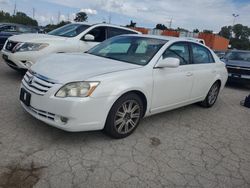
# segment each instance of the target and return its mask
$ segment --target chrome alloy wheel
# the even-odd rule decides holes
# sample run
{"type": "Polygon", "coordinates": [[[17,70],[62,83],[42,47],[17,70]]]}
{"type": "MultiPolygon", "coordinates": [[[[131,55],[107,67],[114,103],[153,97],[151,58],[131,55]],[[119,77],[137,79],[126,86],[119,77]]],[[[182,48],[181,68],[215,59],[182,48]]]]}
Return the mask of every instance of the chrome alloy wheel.
{"type": "Polygon", "coordinates": [[[126,134],[130,132],[135,128],[139,121],[141,116],[141,110],[139,104],[134,100],[127,100],[129,101],[125,101],[118,109],[115,115],[115,119],[114,122],[115,128],[119,134],[126,134]]]}
{"type": "Polygon", "coordinates": [[[214,84],[210,90],[208,96],[208,101],[209,105],[210,105],[214,104],[218,96],[219,92],[219,85],[218,84],[214,84]]]}

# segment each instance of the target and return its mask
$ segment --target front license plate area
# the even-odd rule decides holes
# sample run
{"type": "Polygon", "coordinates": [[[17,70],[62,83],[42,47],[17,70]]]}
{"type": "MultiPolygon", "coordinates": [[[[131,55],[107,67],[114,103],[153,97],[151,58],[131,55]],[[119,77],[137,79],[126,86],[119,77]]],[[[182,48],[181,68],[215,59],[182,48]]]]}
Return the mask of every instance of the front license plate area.
{"type": "Polygon", "coordinates": [[[26,106],[30,106],[31,94],[28,92],[23,88],[21,88],[20,95],[20,99],[26,106]]]}

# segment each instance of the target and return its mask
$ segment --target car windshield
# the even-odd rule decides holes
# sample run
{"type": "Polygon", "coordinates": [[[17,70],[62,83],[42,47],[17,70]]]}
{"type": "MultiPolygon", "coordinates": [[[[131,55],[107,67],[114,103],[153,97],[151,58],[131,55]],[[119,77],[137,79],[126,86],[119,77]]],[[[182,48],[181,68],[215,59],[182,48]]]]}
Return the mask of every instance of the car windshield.
{"type": "Polygon", "coordinates": [[[54,30],[48,33],[50,35],[60,36],[65,37],[74,37],[78,35],[91,26],[88,25],[78,24],[69,24],[54,30]]]}
{"type": "Polygon", "coordinates": [[[141,65],[145,65],[149,63],[149,62],[164,44],[168,42],[167,40],[158,39],[142,37],[132,36],[118,36],[105,41],[104,42],[89,50],[87,53],[98,56],[116,60],[134,64],[141,65]]]}
{"type": "Polygon", "coordinates": [[[226,55],[226,59],[231,60],[241,61],[245,61],[250,62],[250,52],[230,52],[226,55]]]}

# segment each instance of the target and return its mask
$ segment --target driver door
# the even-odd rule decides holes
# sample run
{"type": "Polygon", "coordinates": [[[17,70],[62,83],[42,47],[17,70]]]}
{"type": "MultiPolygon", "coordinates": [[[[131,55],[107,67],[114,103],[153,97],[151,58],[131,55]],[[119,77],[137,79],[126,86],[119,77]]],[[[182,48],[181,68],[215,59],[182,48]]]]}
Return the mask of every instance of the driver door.
{"type": "Polygon", "coordinates": [[[153,69],[153,75],[154,83],[153,90],[152,107],[151,112],[156,113],[164,111],[175,108],[181,106],[189,101],[194,79],[193,74],[192,66],[190,66],[190,52],[188,43],[184,42],[179,42],[172,45],[163,53],[162,58],[166,58],[171,57],[180,59],[180,66],[176,68],[157,68],[153,69]]]}
{"type": "Polygon", "coordinates": [[[89,41],[84,39],[85,35],[83,36],[79,42],[79,50],[82,51],[86,51],[102,42],[105,40],[106,40],[107,36],[107,31],[106,27],[97,27],[95,28],[94,28],[86,34],[88,34],[92,35],[96,38],[92,41],[89,41]]]}

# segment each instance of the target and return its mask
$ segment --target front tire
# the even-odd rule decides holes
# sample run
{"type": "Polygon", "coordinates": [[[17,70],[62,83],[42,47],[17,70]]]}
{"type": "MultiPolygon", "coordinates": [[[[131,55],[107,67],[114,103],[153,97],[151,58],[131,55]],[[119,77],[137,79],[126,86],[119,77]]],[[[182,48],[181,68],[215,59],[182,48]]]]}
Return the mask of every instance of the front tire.
{"type": "Polygon", "coordinates": [[[220,84],[218,81],[214,83],[210,89],[204,101],[201,102],[201,105],[204,107],[209,108],[213,106],[217,100],[219,94],[220,88],[220,84]]]}
{"type": "Polygon", "coordinates": [[[116,102],[115,102],[110,111],[108,115],[104,129],[104,132],[108,135],[114,138],[119,139],[124,138],[128,136],[133,133],[139,124],[142,117],[143,111],[143,105],[142,101],[139,96],[133,93],[132,93],[121,96],[116,102]]]}

